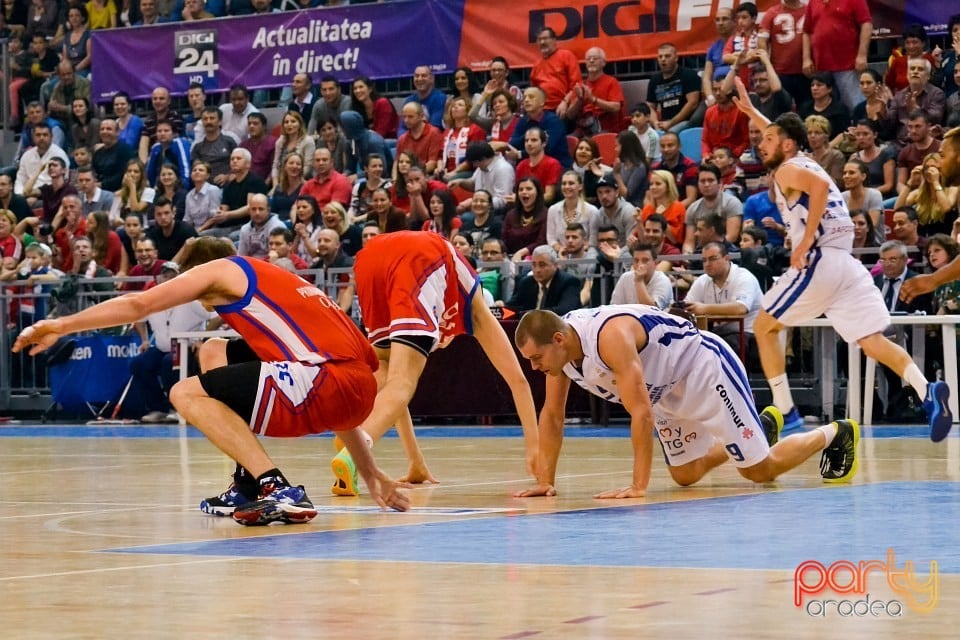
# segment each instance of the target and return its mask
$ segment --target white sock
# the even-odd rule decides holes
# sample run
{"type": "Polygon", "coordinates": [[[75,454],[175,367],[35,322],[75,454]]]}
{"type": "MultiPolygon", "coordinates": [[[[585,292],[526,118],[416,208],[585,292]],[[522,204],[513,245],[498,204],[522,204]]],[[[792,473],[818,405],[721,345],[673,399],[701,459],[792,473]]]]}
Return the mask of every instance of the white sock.
{"type": "Polygon", "coordinates": [[[914,389],[922,400],[926,397],[928,381],[915,362],[911,362],[902,375],[903,379],[914,389]]]}
{"type": "Polygon", "coordinates": [[[838,432],[838,426],[836,422],[816,428],[823,434],[825,439],[824,448],[830,445],[830,444],[836,436],[838,432]]]}
{"type": "Polygon", "coordinates": [[[786,373],[767,380],[772,392],[774,405],[784,414],[788,413],[794,406],[794,403],[786,373]]]}

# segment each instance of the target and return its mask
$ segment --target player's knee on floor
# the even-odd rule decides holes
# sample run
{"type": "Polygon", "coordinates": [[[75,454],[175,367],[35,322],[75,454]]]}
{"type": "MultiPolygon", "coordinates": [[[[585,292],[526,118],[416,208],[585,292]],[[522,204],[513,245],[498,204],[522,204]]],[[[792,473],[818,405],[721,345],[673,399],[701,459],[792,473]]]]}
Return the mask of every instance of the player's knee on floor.
{"type": "Polygon", "coordinates": [[[743,477],[756,483],[763,483],[775,481],[777,475],[772,468],[769,459],[766,459],[759,464],[744,468],[739,468],[738,471],[743,477]]]}
{"type": "Polygon", "coordinates": [[[696,465],[696,463],[691,463],[676,467],[669,467],[669,471],[675,483],[684,487],[693,485],[701,479],[704,474],[696,465]]]}

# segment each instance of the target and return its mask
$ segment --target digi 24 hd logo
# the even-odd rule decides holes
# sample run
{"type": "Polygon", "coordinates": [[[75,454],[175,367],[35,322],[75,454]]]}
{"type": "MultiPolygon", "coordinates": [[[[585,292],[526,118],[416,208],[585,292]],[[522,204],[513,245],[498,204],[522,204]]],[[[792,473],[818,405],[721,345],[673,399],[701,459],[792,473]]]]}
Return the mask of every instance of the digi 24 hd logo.
{"type": "Polygon", "coordinates": [[[178,89],[186,90],[191,83],[199,83],[206,89],[212,89],[217,87],[217,73],[219,69],[217,31],[212,29],[175,31],[174,65],[173,72],[177,80],[178,89]]]}

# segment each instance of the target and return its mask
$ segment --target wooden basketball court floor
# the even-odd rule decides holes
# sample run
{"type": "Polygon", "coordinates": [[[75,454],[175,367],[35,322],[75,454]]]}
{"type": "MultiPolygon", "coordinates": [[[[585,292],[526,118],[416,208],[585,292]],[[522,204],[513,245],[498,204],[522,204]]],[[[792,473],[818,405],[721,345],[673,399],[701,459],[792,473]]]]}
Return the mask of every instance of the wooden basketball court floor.
{"type": "MultiPolygon", "coordinates": [[[[192,428],[131,426],[0,425],[0,476],[4,487],[0,520],[0,638],[340,638],[344,639],[697,638],[960,638],[960,440],[955,431],[944,444],[932,444],[919,427],[864,428],[861,471],[852,486],[825,486],[820,481],[816,458],[773,484],[755,487],[727,467],[718,468],[695,488],[674,487],[658,455],[647,499],[596,502],[593,493],[629,483],[631,462],[627,429],[569,426],[560,465],[557,498],[514,499],[511,493],[526,486],[518,429],[483,427],[418,428],[420,441],[441,484],[409,491],[415,508],[407,514],[379,512],[368,499],[329,496],[331,443],[326,437],[264,443],[290,479],[306,485],[321,514],[309,525],[248,528],[198,512],[199,501],[224,489],[233,466],[192,428]],[[838,569],[822,593],[803,593],[803,606],[795,606],[795,570],[804,561],[822,562],[823,574],[809,568],[800,578],[812,590],[834,562],[888,561],[888,548],[895,552],[894,576],[912,562],[912,592],[892,588],[882,568],[868,572],[863,593],[837,593],[854,580],[848,569],[838,569]],[[928,579],[932,561],[937,563],[936,592],[917,586],[928,579]]],[[[375,450],[381,465],[396,477],[406,469],[398,439],[385,439],[375,450]]]]}

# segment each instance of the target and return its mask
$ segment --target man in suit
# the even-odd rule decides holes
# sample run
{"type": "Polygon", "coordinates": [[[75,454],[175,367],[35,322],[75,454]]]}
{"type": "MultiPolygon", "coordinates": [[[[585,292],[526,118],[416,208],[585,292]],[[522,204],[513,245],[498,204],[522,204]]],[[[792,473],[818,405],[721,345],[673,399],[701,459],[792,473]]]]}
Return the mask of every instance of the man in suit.
{"type": "Polygon", "coordinates": [[[581,281],[575,276],[559,270],[557,253],[548,245],[541,245],[534,249],[531,255],[532,272],[530,277],[525,277],[517,284],[513,295],[504,306],[516,312],[524,312],[536,309],[547,309],[561,316],[570,311],[581,307],[580,298],[581,281]]]}
{"type": "MultiPolygon", "coordinates": [[[[881,293],[888,310],[892,313],[933,313],[931,296],[927,294],[916,297],[908,303],[899,298],[900,288],[905,281],[919,274],[908,267],[908,253],[907,246],[899,240],[891,240],[882,244],[880,250],[882,273],[874,277],[874,281],[881,293]]],[[[886,408],[885,419],[893,421],[901,421],[915,417],[910,409],[911,399],[914,406],[920,405],[915,398],[910,398],[911,394],[909,388],[905,389],[898,375],[884,367],[884,374],[881,379],[880,396],[886,408]]]]}

